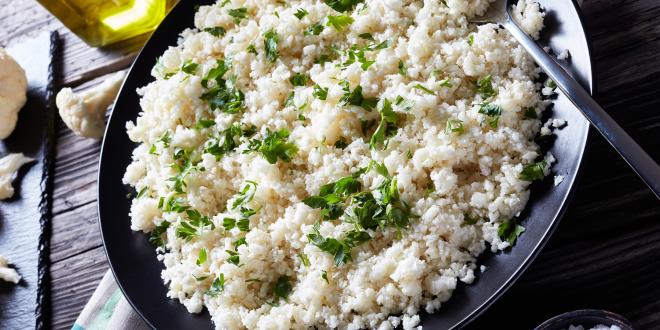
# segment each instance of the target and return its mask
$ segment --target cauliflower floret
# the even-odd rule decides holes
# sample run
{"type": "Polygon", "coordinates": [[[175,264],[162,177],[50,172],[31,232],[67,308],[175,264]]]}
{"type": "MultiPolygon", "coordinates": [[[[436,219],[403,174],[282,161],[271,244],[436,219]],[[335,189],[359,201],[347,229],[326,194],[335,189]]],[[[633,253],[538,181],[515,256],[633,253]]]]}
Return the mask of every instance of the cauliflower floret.
{"type": "Polygon", "coordinates": [[[21,277],[14,269],[8,267],[8,261],[4,256],[0,255],[0,280],[2,280],[16,284],[20,281],[21,277]]]}
{"type": "Polygon", "coordinates": [[[14,154],[10,154],[0,159],[0,200],[6,199],[12,197],[14,193],[14,189],[12,185],[12,180],[14,175],[21,166],[29,162],[33,161],[33,159],[25,156],[21,153],[16,153],[14,154]]]}
{"type": "Polygon", "coordinates": [[[15,60],[2,48],[0,48],[0,139],[5,139],[12,133],[16,125],[18,113],[26,102],[27,80],[25,72],[15,60]]]}
{"type": "Polygon", "coordinates": [[[62,88],[56,97],[56,104],[59,110],[59,114],[66,125],[77,135],[90,138],[100,139],[103,134],[105,126],[105,112],[109,105],[113,102],[126,75],[126,71],[121,71],[112,75],[101,84],[88,90],[79,93],[75,93],[69,88],[62,88]]]}

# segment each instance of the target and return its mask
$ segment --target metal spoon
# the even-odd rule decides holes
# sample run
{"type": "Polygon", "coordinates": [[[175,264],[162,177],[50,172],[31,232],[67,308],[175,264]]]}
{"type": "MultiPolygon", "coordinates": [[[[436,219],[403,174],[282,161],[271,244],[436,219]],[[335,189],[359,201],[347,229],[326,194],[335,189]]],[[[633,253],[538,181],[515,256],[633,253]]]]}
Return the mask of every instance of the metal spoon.
{"type": "Polygon", "coordinates": [[[654,193],[656,197],[660,199],[660,167],[606,112],[602,107],[597,104],[589,94],[576,80],[571,77],[553,57],[548,54],[529,36],[519,26],[512,18],[511,13],[514,1],[510,0],[497,0],[491,4],[487,12],[482,16],[471,19],[472,23],[493,23],[503,25],[527,51],[548,76],[554,81],[559,88],[566,96],[615,149],[654,193]]]}

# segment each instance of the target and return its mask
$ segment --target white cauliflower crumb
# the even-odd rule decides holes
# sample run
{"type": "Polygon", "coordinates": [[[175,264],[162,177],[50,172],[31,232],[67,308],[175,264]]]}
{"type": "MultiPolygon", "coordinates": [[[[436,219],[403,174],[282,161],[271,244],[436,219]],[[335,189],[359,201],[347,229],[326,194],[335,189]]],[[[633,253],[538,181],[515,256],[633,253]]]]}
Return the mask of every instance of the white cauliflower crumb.
{"type": "Polygon", "coordinates": [[[15,174],[21,166],[34,160],[33,159],[25,156],[21,153],[17,153],[13,154],[10,154],[0,159],[0,200],[6,199],[12,197],[14,193],[14,189],[12,185],[12,181],[15,174]]]}
{"type": "Polygon", "coordinates": [[[26,102],[27,82],[27,78],[25,72],[20,66],[4,49],[0,47],[0,139],[5,139],[13,132],[18,118],[18,114],[20,110],[26,102]]]}
{"type": "Polygon", "coordinates": [[[564,178],[564,176],[562,175],[555,175],[554,178],[554,186],[557,186],[563,182],[564,178]]]}
{"type": "Polygon", "coordinates": [[[8,261],[4,256],[0,255],[0,280],[2,280],[16,284],[21,280],[21,276],[13,269],[8,266],[9,262],[8,261]]]}
{"type": "Polygon", "coordinates": [[[570,57],[570,53],[568,49],[566,49],[562,51],[557,57],[558,60],[565,60],[569,58],[570,57]]]}
{"type": "Polygon", "coordinates": [[[78,93],[74,93],[71,88],[64,88],[57,94],[56,103],[61,117],[65,124],[77,135],[85,137],[99,139],[102,137],[105,126],[105,112],[109,105],[113,103],[126,74],[125,70],[113,74],[101,84],[88,90],[78,93]]]}
{"type": "Polygon", "coordinates": [[[565,121],[566,120],[553,118],[553,119],[550,120],[551,124],[552,127],[560,129],[566,126],[567,122],[565,121]]]}
{"type": "Polygon", "coordinates": [[[488,270],[488,267],[484,265],[480,265],[480,270],[482,273],[488,270]]]}

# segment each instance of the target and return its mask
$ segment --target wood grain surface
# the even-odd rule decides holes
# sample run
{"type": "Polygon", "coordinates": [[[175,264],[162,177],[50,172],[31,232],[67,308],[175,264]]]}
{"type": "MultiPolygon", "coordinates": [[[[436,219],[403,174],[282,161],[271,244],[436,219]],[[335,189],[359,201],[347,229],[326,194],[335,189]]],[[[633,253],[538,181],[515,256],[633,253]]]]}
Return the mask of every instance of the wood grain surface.
{"type": "MultiPolygon", "coordinates": [[[[553,315],[580,308],[602,308],[625,315],[640,329],[660,329],[660,203],[600,136],[591,133],[580,181],[576,186],[573,200],[559,228],[544,251],[512,289],[469,328],[478,329],[493,324],[518,329],[531,328],[553,315]]],[[[592,42],[598,92],[596,98],[607,110],[656,160],[660,160],[660,36],[660,0],[583,0],[584,17],[592,42]]],[[[100,142],[76,137],[60,122],[57,129],[53,232],[51,254],[53,325],[55,329],[69,329],[108,266],[106,261],[96,220],[96,174],[100,142]]],[[[140,43],[140,38],[103,50],[90,48],[73,35],[35,1],[0,0],[0,47],[47,29],[58,29],[64,38],[63,85],[84,89],[100,81],[99,76],[129,66],[140,43]]]]}

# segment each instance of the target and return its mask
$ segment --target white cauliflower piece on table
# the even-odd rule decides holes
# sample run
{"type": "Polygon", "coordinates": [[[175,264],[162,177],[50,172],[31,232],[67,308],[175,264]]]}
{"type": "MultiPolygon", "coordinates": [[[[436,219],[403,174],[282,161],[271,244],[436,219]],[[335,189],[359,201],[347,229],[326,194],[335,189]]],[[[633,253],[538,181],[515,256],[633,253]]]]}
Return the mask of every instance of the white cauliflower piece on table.
{"type": "Polygon", "coordinates": [[[12,181],[15,174],[21,166],[34,160],[33,158],[26,157],[21,153],[17,153],[13,154],[10,154],[0,159],[0,200],[6,199],[12,197],[14,193],[14,189],[12,185],[12,181]]]}
{"type": "Polygon", "coordinates": [[[101,84],[80,93],[74,93],[71,88],[62,88],[56,97],[56,103],[60,115],[65,124],[77,135],[90,138],[100,139],[103,134],[105,126],[105,112],[109,105],[113,103],[126,74],[125,70],[113,74],[101,84]]]}
{"type": "Polygon", "coordinates": [[[0,139],[5,139],[14,131],[18,117],[18,113],[25,103],[27,99],[26,95],[27,89],[27,78],[25,72],[15,60],[2,48],[0,48],[0,139]]]}
{"type": "Polygon", "coordinates": [[[0,255],[0,280],[2,280],[16,284],[20,281],[21,277],[16,271],[8,266],[8,261],[4,256],[0,255]]]}

